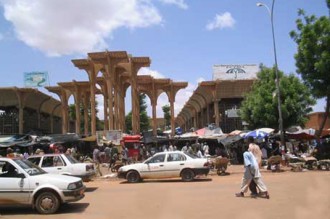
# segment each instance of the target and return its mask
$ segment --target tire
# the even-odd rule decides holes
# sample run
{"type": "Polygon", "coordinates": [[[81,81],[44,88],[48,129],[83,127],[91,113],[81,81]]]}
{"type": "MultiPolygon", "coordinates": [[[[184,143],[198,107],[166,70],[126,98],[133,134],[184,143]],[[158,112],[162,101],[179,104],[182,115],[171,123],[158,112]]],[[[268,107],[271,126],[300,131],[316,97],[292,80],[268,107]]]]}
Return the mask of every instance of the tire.
{"type": "Polygon", "coordinates": [[[182,171],[181,175],[182,181],[186,182],[190,182],[194,180],[195,175],[193,171],[190,169],[186,169],[182,171]]]}
{"type": "Polygon", "coordinates": [[[141,181],[141,179],[139,173],[136,171],[132,170],[128,172],[126,176],[127,181],[130,183],[136,183],[141,181]]]}
{"type": "Polygon", "coordinates": [[[60,205],[60,201],[57,195],[52,192],[41,192],[43,193],[39,194],[36,200],[35,205],[37,211],[41,214],[53,214],[59,209],[60,205]]]}

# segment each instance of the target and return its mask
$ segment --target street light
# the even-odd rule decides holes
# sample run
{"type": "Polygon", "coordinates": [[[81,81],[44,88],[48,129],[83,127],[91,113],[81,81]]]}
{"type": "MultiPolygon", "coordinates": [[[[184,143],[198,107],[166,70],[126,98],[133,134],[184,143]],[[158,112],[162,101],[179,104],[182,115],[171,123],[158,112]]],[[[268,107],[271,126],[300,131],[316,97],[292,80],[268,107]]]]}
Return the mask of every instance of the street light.
{"type": "Polygon", "coordinates": [[[274,33],[273,14],[275,0],[272,1],[272,7],[270,11],[269,7],[265,4],[263,3],[259,3],[255,4],[259,7],[260,7],[264,6],[267,10],[269,13],[271,21],[272,33],[273,42],[273,46],[275,62],[275,66],[276,82],[275,80],[277,94],[278,104],[278,108],[279,118],[278,123],[279,121],[279,129],[280,133],[281,145],[285,146],[283,127],[283,123],[281,105],[280,89],[279,84],[279,77],[277,60],[276,49],[275,37],[274,33]]]}

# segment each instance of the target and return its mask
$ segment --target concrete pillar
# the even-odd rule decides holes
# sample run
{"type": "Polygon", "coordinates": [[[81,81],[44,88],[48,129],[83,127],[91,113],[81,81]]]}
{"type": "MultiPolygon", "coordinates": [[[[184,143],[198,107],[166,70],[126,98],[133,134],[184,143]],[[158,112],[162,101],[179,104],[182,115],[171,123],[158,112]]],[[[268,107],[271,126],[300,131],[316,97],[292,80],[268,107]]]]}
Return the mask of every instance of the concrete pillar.
{"type": "Polygon", "coordinates": [[[219,125],[220,121],[219,108],[219,100],[215,99],[214,100],[214,111],[215,123],[218,128],[220,124],[219,125]]]}
{"type": "Polygon", "coordinates": [[[156,111],[157,103],[157,99],[154,95],[153,98],[151,100],[152,109],[152,113],[153,129],[153,136],[157,136],[157,116],[156,111]]]}
{"type": "Polygon", "coordinates": [[[86,93],[84,95],[83,99],[83,103],[84,119],[84,133],[87,137],[89,133],[89,125],[88,110],[89,100],[89,96],[86,91],[86,93]]]}
{"type": "Polygon", "coordinates": [[[207,120],[206,119],[207,125],[210,124],[210,108],[209,104],[207,104],[206,114],[207,114],[206,118],[207,120]]]}

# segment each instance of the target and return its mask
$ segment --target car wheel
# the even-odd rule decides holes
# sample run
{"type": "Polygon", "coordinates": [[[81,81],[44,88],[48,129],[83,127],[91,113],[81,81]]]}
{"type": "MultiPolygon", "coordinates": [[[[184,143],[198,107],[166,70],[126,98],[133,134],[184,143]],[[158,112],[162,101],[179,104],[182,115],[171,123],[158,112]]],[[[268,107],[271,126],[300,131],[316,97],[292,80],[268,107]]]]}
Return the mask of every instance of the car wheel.
{"type": "Polygon", "coordinates": [[[132,183],[136,183],[140,181],[140,176],[138,172],[136,171],[129,171],[127,174],[126,178],[128,182],[132,183]]]}
{"type": "Polygon", "coordinates": [[[194,172],[190,169],[186,169],[182,171],[181,176],[183,181],[185,182],[189,182],[193,180],[195,176],[194,172]]]}
{"type": "Polygon", "coordinates": [[[52,192],[44,192],[40,194],[39,194],[36,200],[35,205],[37,211],[41,214],[52,214],[56,212],[59,208],[60,206],[60,201],[57,195],[52,192]]]}

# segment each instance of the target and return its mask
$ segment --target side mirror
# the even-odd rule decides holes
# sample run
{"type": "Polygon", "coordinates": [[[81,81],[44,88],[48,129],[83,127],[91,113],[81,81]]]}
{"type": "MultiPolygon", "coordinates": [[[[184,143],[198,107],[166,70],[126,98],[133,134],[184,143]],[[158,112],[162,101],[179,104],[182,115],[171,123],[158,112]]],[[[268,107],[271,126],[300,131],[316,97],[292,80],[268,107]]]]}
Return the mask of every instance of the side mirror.
{"type": "Polygon", "coordinates": [[[18,177],[23,179],[24,177],[25,179],[25,175],[22,173],[17,173],[17,175],[18,177]]]}

